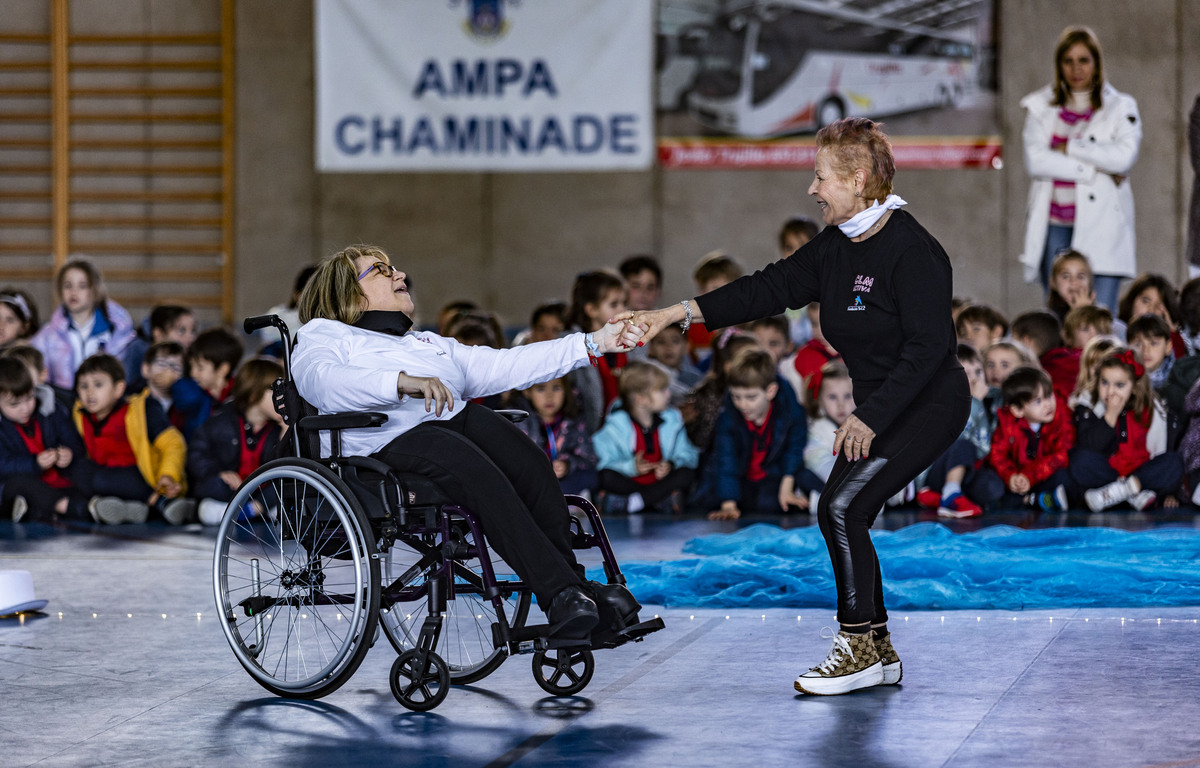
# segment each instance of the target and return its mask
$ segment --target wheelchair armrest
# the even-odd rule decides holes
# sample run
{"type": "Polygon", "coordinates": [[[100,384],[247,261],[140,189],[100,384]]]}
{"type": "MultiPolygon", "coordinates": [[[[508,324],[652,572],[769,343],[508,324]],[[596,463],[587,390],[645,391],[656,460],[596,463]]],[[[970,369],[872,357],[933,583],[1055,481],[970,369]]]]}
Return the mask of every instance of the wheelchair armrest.
{"type": "Polygon", "coordinates": [[[298,425],[301,429],[317,431],[371,428],[376,428],[387,422],[388,418],[386,414],[375,412],[352,412],[323,415],[307,416],[300,420],[298,425]]]}
{"type": "Polygon", "coordinates": [[[527,411],[515,409],[497,409],[495,412],[513,423],[517,423],[525,421],[529,415],[527,411]]]}

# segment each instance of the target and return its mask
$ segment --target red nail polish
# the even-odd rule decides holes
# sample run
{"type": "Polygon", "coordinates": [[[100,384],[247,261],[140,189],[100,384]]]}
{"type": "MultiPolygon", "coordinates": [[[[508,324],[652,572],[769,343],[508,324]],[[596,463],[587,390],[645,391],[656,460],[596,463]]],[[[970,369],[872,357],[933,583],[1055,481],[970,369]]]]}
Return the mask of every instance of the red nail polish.
{"type": "Polygon", "coordinates": [[[637,341],[637,346],[640,347],[644,346],[644,342],[639,341],[638,343],[637,341]]]}

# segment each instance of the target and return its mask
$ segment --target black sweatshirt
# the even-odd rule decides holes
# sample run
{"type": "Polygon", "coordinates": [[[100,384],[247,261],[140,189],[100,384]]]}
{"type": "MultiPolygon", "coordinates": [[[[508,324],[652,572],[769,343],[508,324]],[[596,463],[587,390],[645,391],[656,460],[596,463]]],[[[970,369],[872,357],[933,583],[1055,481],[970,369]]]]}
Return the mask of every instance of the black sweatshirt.
{"type": "Polygon", "coordinates": [[[952,272],[948,255],[936,240],[907,212],[896,210],[881,230],[864,241],[855,244],[835,226],[829,226],[794,254],[696,299],[708,329],[723,328],[820,301],[820,326],[825,337],[842,356],[854,383],[855,415],[879,435],[923,393],[937,374],[962,368],[956,357],[956,336],[951,316],[952,272]]]}

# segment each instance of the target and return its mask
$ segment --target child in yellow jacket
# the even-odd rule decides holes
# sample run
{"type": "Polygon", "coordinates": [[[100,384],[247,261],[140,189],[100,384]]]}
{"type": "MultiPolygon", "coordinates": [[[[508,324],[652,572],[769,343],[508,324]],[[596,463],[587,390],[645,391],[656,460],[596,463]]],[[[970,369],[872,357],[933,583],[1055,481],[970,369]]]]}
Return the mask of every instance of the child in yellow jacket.
{"type": "Polygon", "coordinates": [[[96,521],[111,524],[145,522],[152,507],[170,524],[177,525],[190,521],[195,511],[195,501],[183,498],[185,484],[186,444],[181,433],[169,423],[159,404],[144,392],[125,397],[125,373],[120,361],[111,355],[97,354],[86,359],[76,373],[75,386],[78,401],[74,409],[74,422],[83,439],[88,457],[76,463],[72,478],[79,490],[91,498],[87,508],[96,521]]]}

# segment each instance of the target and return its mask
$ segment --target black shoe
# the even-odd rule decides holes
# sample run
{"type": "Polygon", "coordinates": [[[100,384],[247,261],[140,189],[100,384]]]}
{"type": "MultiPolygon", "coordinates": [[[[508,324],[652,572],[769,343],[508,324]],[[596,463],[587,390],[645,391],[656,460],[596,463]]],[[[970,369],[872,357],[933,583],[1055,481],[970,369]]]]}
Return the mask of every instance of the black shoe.
{"type": "Polygon", "coordinates": [[[560,590],[551,601],[545,612],[550,626],[550,636],[577,638],[586,638],[599,620],[599,613],[596,603],[584,593],[581,588],[572,586],[560,590]]]}
{"type": "Polygon", "coordinates": [[[604,584],[590,581],[585,583],[585,588],[599,607],[600,625],[604,628],[618,631],[638,622],[638,612],[642,607],[626,586],[619,584],[604,584]]]}

